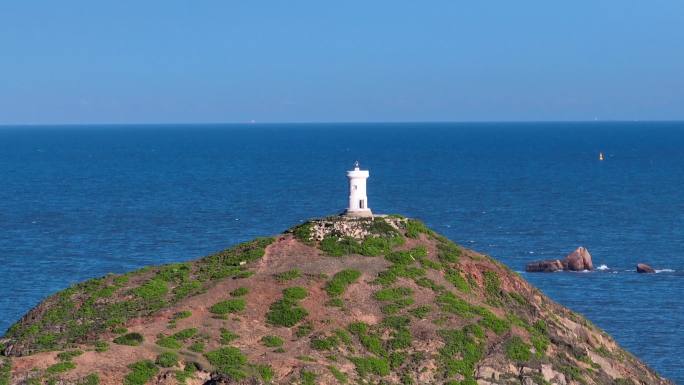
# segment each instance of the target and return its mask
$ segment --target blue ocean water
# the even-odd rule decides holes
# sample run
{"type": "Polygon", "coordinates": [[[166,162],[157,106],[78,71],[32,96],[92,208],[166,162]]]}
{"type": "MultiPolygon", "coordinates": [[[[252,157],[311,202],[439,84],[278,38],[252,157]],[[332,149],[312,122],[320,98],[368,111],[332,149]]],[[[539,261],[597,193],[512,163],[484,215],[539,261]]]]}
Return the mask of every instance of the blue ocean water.
{"type": "Polygon", "coordinates": [[[357,158],[372,173],[368,183],[370,208],[379,213],[400,213],[422,219],[432,227],[461,244],[496,257],[519,272],[529,260],[562,257],[581,244],[589,249],[597,266],[604,264],[610,269],[591,273],[521,274],[560,303],[578,311],[612,334],[619,343],[669,378],[684,384],[681,356],[684,352],[684,256],[684,123],[634,123],[338,124],[2,127],[0,131],[0,331],[10,325],[45,296],[77,282],[111,272],[122,273],[145,265],[192,259],[257,236],[278,233],[307,218],[339,212],[348,200],[345,172],[357,158]],[[646,262],[663,272],[651,276],[633,273],[636,262],[646,262]],[[597,161],[599,151],[606,153],[606,162],[597,161]]]}

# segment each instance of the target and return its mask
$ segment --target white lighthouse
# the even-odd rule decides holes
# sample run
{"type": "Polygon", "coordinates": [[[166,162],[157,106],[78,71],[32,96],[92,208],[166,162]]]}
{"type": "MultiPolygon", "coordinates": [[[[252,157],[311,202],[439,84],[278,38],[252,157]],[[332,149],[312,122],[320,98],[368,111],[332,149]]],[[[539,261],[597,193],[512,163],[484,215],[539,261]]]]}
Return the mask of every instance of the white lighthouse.
{"type": "Polygon", "coordinates": [[[353,170],[347,172],[347,176],[349,180],[349,205],[346,211],[346,215],[357,217],[372,217],[372,213],[368,205],[368,200],[366,190],[366,180],[369,176],[369,170],[360,170],[359,163],[360,162],[356,161],[353,170]]]}

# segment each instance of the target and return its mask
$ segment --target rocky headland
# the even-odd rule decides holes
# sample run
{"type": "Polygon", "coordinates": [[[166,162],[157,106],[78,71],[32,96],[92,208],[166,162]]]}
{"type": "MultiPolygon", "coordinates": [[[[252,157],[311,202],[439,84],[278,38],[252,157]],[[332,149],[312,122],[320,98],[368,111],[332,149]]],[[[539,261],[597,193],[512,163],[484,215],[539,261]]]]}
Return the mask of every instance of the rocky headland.
{"type": "MultiPolygon", "coordinates": [[[[194,261],[146,268],[123,275],[109,275],[81,283],[51,296],[14,324],[0,340],[0,384],[122,384],[131,385],[154,384],[449,384],[591,385],[670,384],[583,317],[557,304],[498,261],[450,242],[418,221],[397,216],[356,219],[334,217],[309,221],[274,237],[256,239],[194,261]]],[[[560,264],[561,268],[592,268],[586,250],[579,249],[560,264]]]]}

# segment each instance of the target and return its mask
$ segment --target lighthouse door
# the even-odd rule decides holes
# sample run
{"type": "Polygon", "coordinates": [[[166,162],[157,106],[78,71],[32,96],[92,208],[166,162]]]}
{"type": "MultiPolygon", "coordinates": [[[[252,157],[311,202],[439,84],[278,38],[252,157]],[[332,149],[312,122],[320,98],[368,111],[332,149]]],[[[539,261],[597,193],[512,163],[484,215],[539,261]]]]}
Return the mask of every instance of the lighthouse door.
{"type": "Polygon", "coordinates": [[[365,204],[364,200],[360,200],[359,203],[359,207],[360,209],[364,209],[365,208],[364,206],[364,202],[365,204]]]}

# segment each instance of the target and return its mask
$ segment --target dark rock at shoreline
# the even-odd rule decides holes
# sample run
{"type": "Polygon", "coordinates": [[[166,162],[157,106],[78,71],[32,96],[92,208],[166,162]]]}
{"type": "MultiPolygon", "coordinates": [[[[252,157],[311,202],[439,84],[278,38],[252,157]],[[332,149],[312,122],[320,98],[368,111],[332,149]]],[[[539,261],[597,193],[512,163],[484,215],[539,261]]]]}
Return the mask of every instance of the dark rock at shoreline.
{"type": "Polygon", "coordinates": [[[646,264],[640,263],[638,263],[636,267],[637,274],[638,273],[655,273],[656,271],[650,266],[646,264]]]}
{"type": "Polygon", "coordinates": [[[593,263],[591,255],[585,247],[578,247],[576,250],[566,256],[563,260],[555,259],[530,262],[526,267],[526,272],[545,272],[568,271],[576,271],[593,270],[593,263]]]}
{"type": "Polygon", "coordinates": [[[557,259],[553,260],[548,260],[538,261],[532,262],[527,264],[526,269],[527,272],[551,272],[562,271],[565,269],[563,264],[560,260],[557,259]]]}

